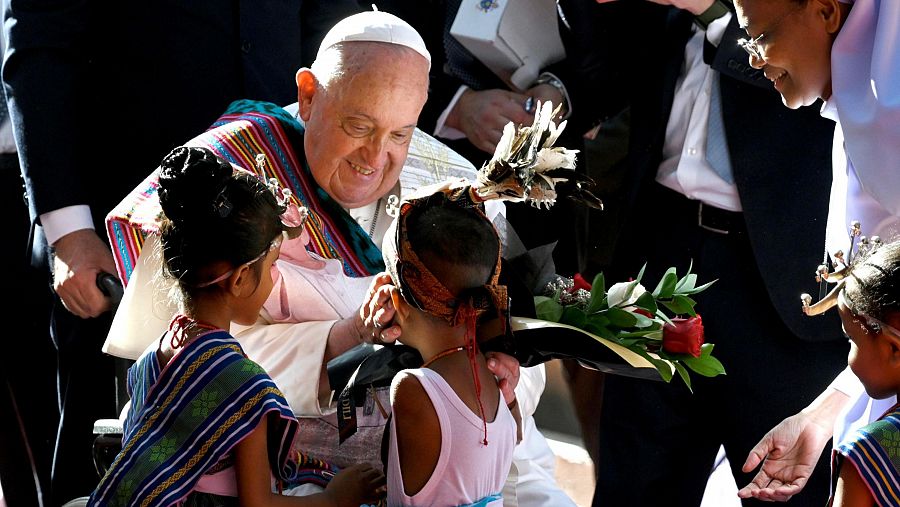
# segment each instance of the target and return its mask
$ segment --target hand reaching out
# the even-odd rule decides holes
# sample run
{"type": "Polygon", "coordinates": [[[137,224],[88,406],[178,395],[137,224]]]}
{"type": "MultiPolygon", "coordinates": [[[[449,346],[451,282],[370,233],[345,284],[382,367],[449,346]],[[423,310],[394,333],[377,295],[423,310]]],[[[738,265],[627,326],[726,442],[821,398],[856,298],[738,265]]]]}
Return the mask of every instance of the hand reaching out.
{"type": "Polygon", "coordinates": [[[805,486],[817,463],[825,445],[829,442],[832,435],[832,425],[819,423],[811,414],[801,412],[785,419],[766,434],[763,438],[751,451],[742,468],[743,472],[750,472],[762,463],[759,471],[752,481],[737,493],[740,498],[755,498],[768,501],[786,501],[801,491],[805,486]]]}

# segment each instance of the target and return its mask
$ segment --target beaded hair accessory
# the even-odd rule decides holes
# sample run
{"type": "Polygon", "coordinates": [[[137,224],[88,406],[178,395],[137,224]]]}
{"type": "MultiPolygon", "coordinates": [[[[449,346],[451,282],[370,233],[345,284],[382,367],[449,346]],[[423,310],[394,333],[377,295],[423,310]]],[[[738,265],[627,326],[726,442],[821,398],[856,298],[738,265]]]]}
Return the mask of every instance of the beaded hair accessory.
{"type": "Polygon", "coordinates": [[[835,268],[830,272],[827,264],[827,260],[817,267],[815,277],[817,282],[825,286],[830,283],[837,285],[817,302],[812,305],[812,297],[806,293],[801,294],[802,311],[809,316],[820,315],[838,304],[840,294],[844,287],[847,278],[852,273],[853,269],[873,253],[882,245],[882,239],[878,236],[867,237],[863,235],[860,221],[851,221],[849,229],[850,246],[846,254],[842,251],[838,251],[833,254],[835,268]]]}
{"type": "MultiPolygon", "coordinates": [[[[309,214],[307,208],[303,206],[298,206],[296,199],[290,189],[282,186],[275,177],[264,181],[265,185],[275,198],[281,211],[280,220],[284,235],[279,234],[264,248],[260,254],[237,268],[232,269],[208,281],[203,282],[193,285],[198,288],[208,287],[224,280],[233,274],[235,270],[245,265],[251,265],[257,262],[267,255],[274,249],[280,247],[285,234],[289,240],[298,237],[302,231],[309,214]]],[[[227,185],[223,185],[222,189],[214,201],[214,210],[220,218],[225,218],[231,213],[233,206],[226,193],[227,185]]],[[[267,162],[266,156],[260,152],[255,158],[258,174],[264,176],[267,162]]],[[[234,174],[244,173],[253,174],[242,168],[236,168],[234,174]]]]}
{"type": "MultiPolygon", "coordinates": [[[[293,239],[297,237],[301,234],[306,221],[309,216],[308,210],[305,206],[299,205],[297,200],[290,188],[281,185],[277,178],[270,178],[266,181],[266,185],[275,197],[279,206],[284,210],[280,217],[281,223],[289,239],[293,239]]],[[[266,174],[267,160],[265,153],[258,153],[255,158],[258,173],[261,177],[266,174]]]]}

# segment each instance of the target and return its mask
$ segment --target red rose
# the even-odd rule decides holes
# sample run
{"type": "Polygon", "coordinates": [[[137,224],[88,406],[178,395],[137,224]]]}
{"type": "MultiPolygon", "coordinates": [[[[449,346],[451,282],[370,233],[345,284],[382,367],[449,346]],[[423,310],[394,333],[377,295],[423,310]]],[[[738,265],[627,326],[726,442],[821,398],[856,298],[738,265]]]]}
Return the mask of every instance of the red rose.
{"type": "Polygon", "coordinates": [[[639,307],[632,310],[630,310],[634,313],[640,314],[648,318],[652,319],[655,317],[650,311],[639,307]]]}
{"type": "Polygon", "coordinates": [[[585,280],[580,273],[576,273],[573,278],[573,282],[572,293],[580,289],[583,289],[587,291],[591,291],[592,285],[585,280]]]}
{"type": "Polygon", "coordinates": [[[672,319],[674,325],[666,324],[663,328],[663,350],[670,353],[684,353],[698,358],[701,354],[701,346],[704,342],[704,332],[701,317],[698,315],[687,319],[679,318],[672,319]]]}

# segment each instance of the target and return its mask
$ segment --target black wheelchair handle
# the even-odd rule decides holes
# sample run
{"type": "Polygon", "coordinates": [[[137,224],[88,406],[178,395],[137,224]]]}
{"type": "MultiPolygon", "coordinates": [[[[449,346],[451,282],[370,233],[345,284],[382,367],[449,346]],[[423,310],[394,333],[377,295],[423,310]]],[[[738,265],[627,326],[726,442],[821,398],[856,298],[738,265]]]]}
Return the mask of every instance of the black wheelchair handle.
{"type": "Polygon", "coordinates": [[[122,283],[115,275],[104,272],[98,274],[96,281],[97,286],[102,293],[111,300],[113,307],[117,307],[123,296],[124,290],[122,283]]]}

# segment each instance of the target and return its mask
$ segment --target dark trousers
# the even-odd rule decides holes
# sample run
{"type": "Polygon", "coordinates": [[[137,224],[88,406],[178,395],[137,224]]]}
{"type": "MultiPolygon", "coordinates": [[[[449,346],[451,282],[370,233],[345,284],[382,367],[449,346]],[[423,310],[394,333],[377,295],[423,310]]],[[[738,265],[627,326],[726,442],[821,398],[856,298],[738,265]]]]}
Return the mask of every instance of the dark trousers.
{"type": "MultiPolygon", "coordinates": [[[[739,488],[748,483],[754,474],[743,474],[740,469],[752,446],[774,425],[803,408],[821,392],[846,364],[847,343],[843,340],[812,343],[801,341],[786,328],[770,301],[745,233],[722,235],[697,227],[697,205],[656,184],[653,209],[660,210],[646,228],[631,227],[619,243],[632,246],[640,253],[622,264],[633,277],[645,260],[648,264],[643,284],[651,291],[665,269],[674,265],[682,275],[691,261],[700,282],[718,280],[712,287],[697,296],[697,309],[703,318],[706,340],[715,343],[714,355],[722,361],[728,375],[710,378],[693,375],[693,395],[676,377],[671,384],[611,376],[605,378],[599,437],[599,450],[594,506],[695,507],[699,504],[719,446],[724,445],[739,488]]],[[[804,492],[792,498],[789,505],[823,506],[829,494],[829,469],[826,450],[804,492]]],[[[770,245],[789,254],[789,245],[770,245]]],[[[744,501],[744,506],[761,504],[755,501],[744,501]]],[[[616,281],[626,273],[617,273],[616,281]]]]}
{"type": "Polygon", "coordinates": [[[29,247],[29,221],[27,207],[23,198],[24,191],[15,156],[0,156],[0,168],[3,216],[8,217],[10,244],[1,249],[3,264],[7,269],[7,286],[12,292],[5,314],[17,321],[18,332],[4,342],[4,353],[0,354],[0,437],[0,484],[9,507],[40,505],[60,505],[75,498],[88,495],[99,481],[92,458],[93,424],[96,419],[117,417],[116,402],[116,379],[113,359],[100,351],[108,331],[111,316],[84,320],[71,315],[52,292],[47,267],[33,267],[29,247]]]}
{"type": "Polygon", "coordinates": [[[59,298],[55,298],[51,321],[51,334],[57,349],[58,371],[58,398],[60,417],[53,462],[52,477],[52,488],[54,503],[61,504],[78,497],[89,495],[100,480],[94,465],[92,449],[94,440],[93,425],[98,418],[117,418],[115,362],[113,358],[100,352],[111,323],[110,313],[94,319],[81,319],[68,312],[63,306],[59,298]]]}
{"type": "Polygon", "coordinates": [[[3,153],[0,157],[0,209],[6,226],[4,244],[0,251],[0,263],[4,268],[4,285],[9,293],[3,308],[4,315],[16,325],[9,325],[0,358],[0,484],[8,507],[49,505],[49,483],[52,448],[59,413],[55,401],[55,382],[56,360],[47,327],[51,294],[45,270],[32,267],[27,249],[30,223],[16,155],[3,153]]]}

